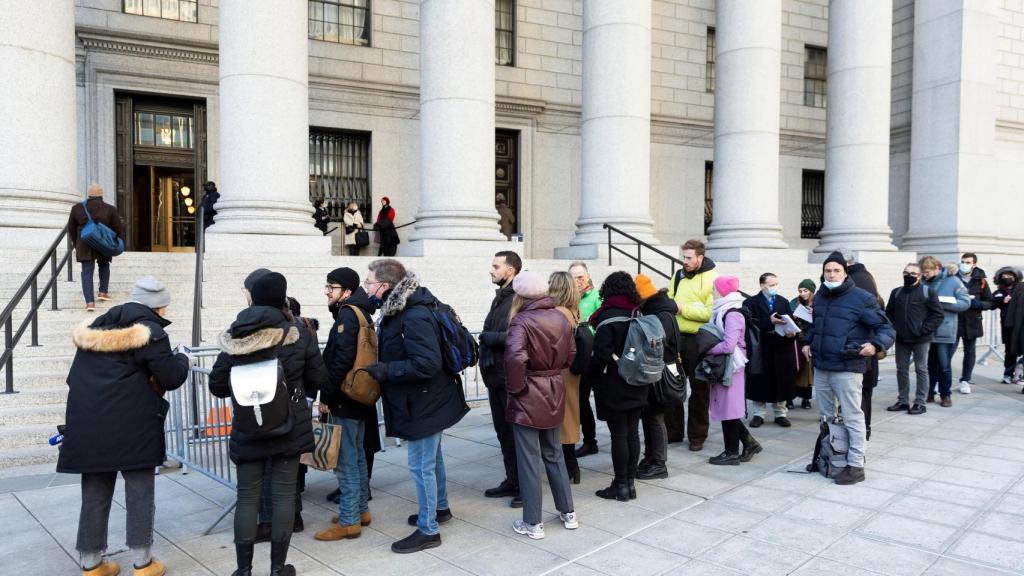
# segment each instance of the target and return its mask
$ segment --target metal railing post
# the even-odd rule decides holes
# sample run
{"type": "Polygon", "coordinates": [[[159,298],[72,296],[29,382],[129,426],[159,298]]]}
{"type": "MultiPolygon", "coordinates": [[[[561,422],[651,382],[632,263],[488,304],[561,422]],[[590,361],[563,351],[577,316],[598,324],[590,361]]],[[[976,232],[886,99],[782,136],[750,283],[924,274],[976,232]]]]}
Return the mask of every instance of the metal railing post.
{"type": "Polygon", "coordinates": [[[639,275],[642,271],[642,259],[641,255],[642,249],[642,244],[638,240],[637,245],[637,274],[639,275]]]}
{"type": "Polygon", "coordinates": [[[8,355],[5,367],[6,373],[6,379],[5,394],[14,394],[13,373],[13,322],[11,317],[7,317],[4,328],[5,351],[8,355]]]}
{"type": "Polygon", "coordinates": [[[202,304],[203,262],[205,248],[204,213],[204,205],[205,192],[200,198],[195,220],[196,232],[195,244],[196,258],[194,284],[193,318],[191,343],[193,347],[198,347],[202,340],[202,304]]]}
{"type": "Polygon", "coordinates": [[[57,311],[58,307],[58,298],[57,291],[58,293],[57,278],[58,274],[57,263],[57,250],[54,250],[51,254],[51,276],[53,284],[51,298],[51,310],[57,311]]]}
{"type": "Polygon", "coordinates": [[[608,266],[612,266],[612,232],[611,228],[606,226],[608,239],[608,266]]]}
{"type": "MultiPolygon", "coordinates": [[[[73,265],[74,259],[69,257],[67,268],[67,279],[68,283],[73,282],[73,265]]],[[[70,236],[68,233],[67,238],[68,251],[70,254],[74,254],[74,245],[70,236]]]]}
{"type": "Polygon", "coordinates": [[[37,277],[33,277],[31,284],[31,297],[30,301],[32,307],[30,312],[31,316],[31,347],[39,347],[38,328],[38,281],[37,277]]]}

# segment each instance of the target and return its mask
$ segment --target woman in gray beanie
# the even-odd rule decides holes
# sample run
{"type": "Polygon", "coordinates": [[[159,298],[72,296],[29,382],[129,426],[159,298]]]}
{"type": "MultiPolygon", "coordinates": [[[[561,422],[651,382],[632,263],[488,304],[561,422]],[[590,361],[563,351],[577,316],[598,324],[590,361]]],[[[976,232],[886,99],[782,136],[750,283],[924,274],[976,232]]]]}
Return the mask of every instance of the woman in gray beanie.
{"type": "Polygon", "coordinates": [[[132,301],[116,306],[91,322],[86,321],[75,328],[72,335],[77,351],[67,379],[69,390],[66,412],[66,427],[57,465],[57,472],[80,474],[82,499],[76,548],[80,554],[83,573],[90,576],[106,576],[119,573],[118,564],[101,560],[106,545],[109,513],[118,471],[124,479],[127,509],[126,543],[131,550],[136,576],[162,576],[165,572],[165,566],[151,556],[154,516],[154,469],[164,461],[165,447],[163,428],[168,404],[162,397],[164,392],[182,386],[188,374],[189,360],[186,355],[172,351],[165,328],[171,323],[164,318],[171,297],[165,286],[151,275],[137,281],[132,290],[132,301]]]}

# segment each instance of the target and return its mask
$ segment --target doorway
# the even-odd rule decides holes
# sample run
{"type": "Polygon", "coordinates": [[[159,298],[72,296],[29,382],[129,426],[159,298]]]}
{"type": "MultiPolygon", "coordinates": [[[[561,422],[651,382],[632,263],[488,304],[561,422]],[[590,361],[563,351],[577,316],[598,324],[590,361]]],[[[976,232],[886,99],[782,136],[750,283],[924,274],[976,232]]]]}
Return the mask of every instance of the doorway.
{"type": "Polygon", "coordinates": [[[519,209],[520,205],[519,192],[519,154],[518,149],[519,131],[497,130],[495,134],[495,200],[500,196],[504,198],[515,218],[512,233],[517,235],[521,230],[519,209]]]}
{"type": "Polygon", "coordinates": [[[153,166],[136,166],[132,185],[134,211],[136,218],[133,228],[134,241],[137,249],[158,252],[192,252],[195,246],[196,216],[197,204],[194,171],[153,166]]]}

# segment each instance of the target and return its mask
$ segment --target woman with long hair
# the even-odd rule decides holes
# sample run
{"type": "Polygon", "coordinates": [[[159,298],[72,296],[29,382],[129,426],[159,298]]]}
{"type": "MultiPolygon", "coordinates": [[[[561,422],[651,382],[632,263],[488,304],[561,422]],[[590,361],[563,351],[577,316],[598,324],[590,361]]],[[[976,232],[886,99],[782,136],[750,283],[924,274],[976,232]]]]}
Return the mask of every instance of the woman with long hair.
{"type": "Polygon", "coordinates": [[[554,302],[557,310],[566,316],[573,330],[576,348],[576,353],[571,366],[562,371],[566,392],[565,413],[560,432],[563,454],[569,476],[574,484],[580,484],[580,470],[574,446],[580,440],[580,396],[579,392],[580,378],[585,369],[590,356],[593,343],[593,336],[588,327],[580,323],[579,300],[579,291],[574,279],[568,272],[558,271],[551,274],[548,281],[549,287],[549,295],[554,302]]]}

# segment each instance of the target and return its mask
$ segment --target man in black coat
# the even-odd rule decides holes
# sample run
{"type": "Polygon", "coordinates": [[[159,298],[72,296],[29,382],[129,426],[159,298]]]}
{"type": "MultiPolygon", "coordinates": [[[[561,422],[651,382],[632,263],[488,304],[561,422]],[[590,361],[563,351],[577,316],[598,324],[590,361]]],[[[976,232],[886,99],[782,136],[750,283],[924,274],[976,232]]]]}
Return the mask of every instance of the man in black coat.
{"type": "Polygon", "coordinates": [[[1006,384],[1017,383],[1014,372],[1019,358],[1024,351],[1024,284],[1020,270],[1010,267],[1003,267],[998,270],[995,276],[998,288],[993,294],[993,300],[1000,313],[1002,335],[1002,341],[1004,345],[1004,370],[1002,382],[1006,384]]]}
{"type": "Polygon", "coordinates": [[[83,293],[87,311],[91,312],[95,310],[95,300],[107,301],[111,300],[108,290],[111,259],[96,252],[80,237],[80,233],[90,220],[110,227],[119,237],[124,238],[124,229],[115,207],[103,201],[103,189],[96,183],[89,185],[86,200],[71,207],[68,224],[68,234],[75,247],[76,260],[82,264],[81,276],[83,293]],[[93,272],[98,262],[100,283],[98,295],[94,295],[93,272]]]}
{"type": "Polygon", "coordinates": [[[164,318],[171,298],[165,286],[152,276],[141,278],[132,291],[132,302],[115,307],[92,322],[79,324],[71,335],[77,350],[67,380],[69,388],[66,412],[65,438],[61,446],[56,470],[62,473],[81,474],[82,499],[76,548],[80,552],[83,571],[111,575],[118,571],[117,564],[101,561],[107,541],[108,518],[118,471],[124,477],[127,511],[127,544],[132,551],[136,572],[162,573],[163,565],[150,555],[154,517],[154,471],[165,459],[164,421],[169,405],[162,397],[165,392],[180,387],[188,376],[189,360],[186,355],[172,351],[165,328],[171,323],[164,318]]]}
{"type": "MultiPolygon", "coordinates": [[[[864,264],[857,262],[855,254],[850,250],[842,250],[841,253],[847,264],[848,276],[853,282],[855,286],[864,290],[875,297],[879,307],[884,310],[885,304],[879,293],[875,279],[864,264]]],[[[861,407],[864,414],[866,429],[866,439],[870,440],[871,433],[872,405],[873,389],[877,386],[879,378],[879,360],[876,355],[868,360],[868,367],[862,377],[862,403],[861,407]]]]}
{"type": "Polygon", "coordinates": [[[886,314],[896,331],[895,349],[897,370],[898,398],[895,404],[888,407],[888,411],[907,411],[912,415],[926,413],[925,396],[929,388],[928,369],[928,353],[933,334],[943,322],[944,314],[936,291],[931,291],[921,283],[921,267],[916,263],[909,263],[903,271],[904,285],[893,290],[886,307],[886,314]],[[913,405],[909,405],[909,367],[912,355],[915,364],[916,378],[916,391],[913,405]]]}
{"type": "Polygon", "coordinates": [[[746,299],[742,305],[750,311],[753,322],[759,331],[763,369],[760,374],[747,374],[745,397],[752,401],[750,427],[755,428],[763,424],[769,405],[771,405],[775,424],[784,427],[791,426],[785,403],[793,397],[796,372],[796,331],[790,331],[781,337],[776,331],[776,326],[785,326],[784,316],[793,316],[789,301],[777,294],[778,279],[774,273],[764,273],[759,278],[760,292],[746,299]]]}
{"type": "Polygon", "coordinates": [[[370,422],[376,423],[376,408],[356,401],[341,391],[341,384],[355,367],[359,332],[362,325],[372,328],[372,306],[356,272],[349,268],[337,268],[328,274],[324,292],[335,321],[330,331],[323,355],[328,374],[328,382],[321,392],[320,413],[328,417],[329,423],[341,425],[341,443],[335,472],[340,493],[338,521],[316,534],[316,539],[330,541],[361,536],[361,526],[370,524],[372,518],[368,509],[369,479],[366,453],[364,449],[365,437],[370,422]]]}
{"type": "Polygon", "coordinates": [[[212,225],[217,212],[215,205],[219,199],[220,195],[213,181],[207,181],[203,186],[204,193],[202,198],[203,216],[203,227],[204,231],[212,225]]]}
{"type": "Polygon", "coordinates": [[[963,253],[957,276],[966,287],[971,300],[969,309],[960,313],[958,319],[957,344],[963,339],[963,361],[959,389],[960,393],[971,394],[971,381],[974,367],[976,363],[976,346],[978,339],[984,335],[982,312],[994,308],[991,290],[984,270],[977,266],[977,255],[973,253],[963,253]]]}
{"type": "Polygon", "coordinates": [[[407,519],[418,528],[409,536],[391,545],[395,553],[410,553],[440,546],[439,523],[451,519],[451,513],[447,498],[446,475],[441,446],[443,431],[460,421],[469,410],[462,387],[456,375],[447,373],[442,360],[440,328],[432,310],[437,301],[430,291],[420,286],[417,275],[408,272],[398,260],[382,259],[371,262],[364,285],[371,302],[380,305],[378,344],[379,361],[366,369],[381,385],[387,435],[407,440],[408,465],[417,489],[418,513],[407,519]]]}
{"type": "Polygon", "coordinates": [[[479,336],[480,350],[479,366],[488,394],[492,422],[501,449],[506,477],[497,487],[485,489],[485,496],[491,498],[512,496],[512,507],[522,507],[522,502],[519,497],[518,477],[512,427],[505,419],[508,396],[505,386],[504,353],[506,336],[514,292],[512,282],[522,268],[522,261],[518,254],[512,251],[504,251],[496,253],[491,263],[490,274],[491,281],[498,287],[479,336]]]}

